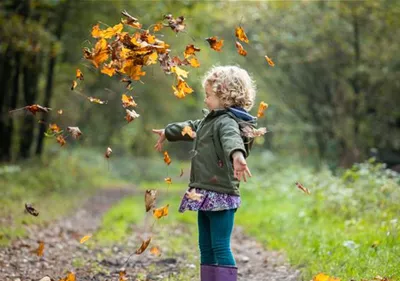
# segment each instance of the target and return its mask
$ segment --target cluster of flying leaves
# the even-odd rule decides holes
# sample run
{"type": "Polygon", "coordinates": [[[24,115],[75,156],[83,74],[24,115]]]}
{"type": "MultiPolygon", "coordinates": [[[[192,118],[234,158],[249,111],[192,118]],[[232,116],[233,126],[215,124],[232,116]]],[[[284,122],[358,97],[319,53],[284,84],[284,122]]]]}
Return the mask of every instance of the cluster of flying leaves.
{"type": "MultiPolygon", "coordinates": [[[[124,84],[126,91],[121,96],[121,104],[125,112],[124,120],[130,123],[141,116],[133,109],[137,107],[136,100],[127,92],[133,90],[133,83],[140,81],[142,77],[146,75],[146,68],[158,63],[164,73],[176,77],[172,86],[173,94],[179,99],[185,98],[189,94],[193,93],[193,89],[186,82],[189,72],[185,67],[198,68],[200,63],[196,55],[201,49],[192,44],[188,44],[182,53],[183,57],[171,55],[170,45],[159,38],[158,32],[165,28],[169,28],[176,33],[186,33],[186,24],[183,15],[175,18],[170,14],[164,16],[162,21],[152,25],[147,29],[142,29],[142,25],[138,19],[123,10],[121,22],[113,26],[102,28],[99,23],[93,26],[91,32],[91,37],[96,40],[90,48],[83,48],[83,56],[95,69],[99,69],[101,73],[110,77],[116,77],[124,84]]],[[[49,123],[45,136],[53,138],[62,146],[66,145],[68,136],[78,140],[83,134],[77,126],[70,126],[62,129],[55,123],[49,123]]],[[[157,190],[152,189],[145,191],[144,201],[146,213],[152,211],[153,216],[156,221],[168,215],[169,204],[156,208],[157,190]]],[[[85,95],[81,90],[80,84],[84,82],[84,74],[80,69],[76,69],[75,77],[71,85],[71,91],[83,97],[92,104],[107,105],[108,101],[85,95]]],[[[239,41],[250,44],[243,27],[239,26],[235,30],[237,52],[241,55],[246,56],[247,52],[239,41]]],[[[48,114],[52,109],[36,104],[32,104],[12,111],[24,110],[36,116],[36,113],[48,114]]],[[[214,35],[205,39],[213,50],[221,52],[225,41],[214,35]]],[[[262,136],[267,132],[266,128],[257,129],[246,127],[241,134],[252,138],[262,136]]],[[[184,194],[189,199],[201,202],[203,195],[198,193],[194,188],[184,194]]],[[[151,236],[144,240],[134,253],[141,254],[148,248],[152,240],[151,236]]],[[[38,248],[31,251],[40,257],[44,254],[45,245],[44,241],[38,241],[38,248]]],[[[192,138],[196,138],[196,133],[188,126],[182,130],[182,136],[187,135],[192,138]]],[[[25,204],[25,211],[34,216],[38,216],[39,212],[30,204],[25,204]]],[[[268,107],[267,103],[261,102],[257,114],[258,118],[264,116],[264,112],[268,107]]],[[[167,151],[163,151],[164,163],[169,167],[172,161],[167,151]]],[[[76,281],[75,274],[71,272],[59,281],[76,281]]],[[[162,253],[159,247],[154,246],[149,249],[151,254],[158,256],[162,253]]],[[[119,274],[119,281],[128,280],[125,271],[121,270],[119,274]]],[[[104,156],[107,160],[111,157],[112,151],[111,147],[107,147],[104,156]]],[[[92,235],[88,233],[78,241],[82,244],[90,239],[92,235]]],[[[168,186],[172,183],[172,178],[168,176],[168,169],[167,176],[164,180],[168,186]]],[[[265,56],[269,65],[274,66],[272,60],[265,56]]],[[[58,109],[57,114],[62,115],[64,110],[58,109]]],[[[179,176],[183,176],[183,168],[179,176]]]]}

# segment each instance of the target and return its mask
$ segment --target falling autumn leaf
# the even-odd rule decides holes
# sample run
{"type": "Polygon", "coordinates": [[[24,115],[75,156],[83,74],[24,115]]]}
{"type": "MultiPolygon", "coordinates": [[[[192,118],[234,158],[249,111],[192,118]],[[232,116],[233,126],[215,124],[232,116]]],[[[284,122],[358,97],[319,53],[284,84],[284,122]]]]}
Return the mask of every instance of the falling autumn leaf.
{"type": "Polygon", "coordinates": [[[141,76],[143,76],[147,73],[143,71],[142,70],[142,66],[140,65],[134,65],[134,62],[131,60],[127,60],[129,61],[126,61],[122,68],[121,72],[126,74],[133,80],[140,80],[141,76]]]}
{"type": "Polygon", "coordinates": [[[188,59],[188,61],[192,67],[196,68],[200,67],[200,64],[197,58],[195,57],[191,57],[193,58],[188,59]]]}
{"type": "Polygon", "coordinates": [[[250,126],[246,126],[241,129],[242,135],[247,137],[252,138],[263,136],[266,132],[267,134],[267,129],[264,127],[262,127],[258,129],[256,129],[250,126]]]}
{"type": "Polygon", "coordinates": [[[38,241],[39,245],[37,249],[33,251],[36,255],[40,257],[43,256],[44,250],[44,246],[45,246],[43,241],[38,241]]]}
{"type": "Polygon", "coordinates": [[[88,100],[93,103],[102,104],[107,104],[107,101],[103,101],[97,98],[91,97],[87,97],[88,100]]]}
{"type": "Polygon", "coordinates": [[[161,254],[160,248],[156,246],[154,246],[150,249],[150,253],[156,256],[160,256],[161,254]]]}
{"type": "Polygon", "coordinates": [[[258,110],[257,117],[259,118],[264,116],[264,111],[268,108],[268,104],[262,101],[261,100],[258,110]]]}
{"type": "Polygon", "coordinates": [[[150,243],[151,239],[151,237],[146,240],[142,242],[142,244],[139,249],[137,249],[135,253],[139,255],[140,254],[144,252],[150,243]]]}
{"type": "Polygon", "coordinates": [[[187,45],[184,52],[184,58],[187,58],[192,55],[195,55],[195,52],[200,52],[201,49],[196,47],[192,44],[188,45],[187,45]]]}
{"type": "Polygon", "coordinates": [[[116,69],[110,64],[112,63],[103,65],[103,69],[102,67],[101,73],[105,74],[111,77],[116,73],[116,69]]]}
{"type": "Polygon", "coordinates": [[[265,58],[269,65],[273,67],[274,67],[275,64],[274,63],[266,54],[265,57],[265,58]]]}
{"type": "Polygon", "coordinates": [[[182,177],[184,173],[184,171],[182,167],[181,169],[180,176],[178,177],[182,177]]]}
{"type": "Polygon", "coordinates": [[[121,23],[112,27],[106,28],[108,29],[102,30],[100,29],[99,24],[95,25],[92,29],[92,33],[91,33],[93,38],[103,38],[107,39],[111,38],[117,34],[121,33],[123,29],[123,24],[121,23]]]}
{"type": "Polygon", "coordinates": [[[167,184],[172,184],[172,180],[171,177],[168,177],[164,179],[167,184]]]}
{"type": "Polygon", "coordinates": [[[166,206],[159,208],[154,209],[153,212],[153,216],[158,219],[162,218],[163,217],[168,215],[168,210],[169,204],[166,205],[166,206]]]}
{"type": "Polygon", "coordinates": [[[60,145],[60,146],[64,146],[66,143],[66,142],[63,136],[61,135],[59,135],[59,137],[58,135],[56,139],[57,141],[60,145]]]}
{"type": "Polygon", "coordinates": [[[122,105],[124,108],[132,106],[132,107],[136,107],[137,105],[133,99],[133,97],[131,96],[127,96],[126,94],[122,94],[122,99],[121,97],[122,103],[122,105]]]}
{"type": "Polygon", "coordinates": [[[83,80],[84,80],[83,74],[80,69],[76,69],[76,79],[83,80]]]}
{"type": "Polygon", "coordinates": [[[126,109],[126,114],[125,118],[129,124],[131,122],[140,116],[140,115],[135,112],[134,110],[130,110],[126,109]]]}
{"type": "Polygon", "coordinates": [[[153,28],[153,31],[156,32],[160,31],[164,26],[163,23],[159,22],[160,23],[156,23],[153,28]]]}
{"type": "Polygon", "coordinates": [[[147,212],[153,208],[155,203],[157,192],[157,190],[149,189],[151,190],[146,190],[145,195],[145,206],[146,212],[147,212]]]}
{"type": "Polygon", "coordinates": [[[182,99],[183,98],[188,94],[192,93],[193,91],[193,89],[189,87],[187,83],[181,78],[178,78],[178,84],[175,86],[177,87],[173,86],[172,87],[174,91],[174,95],[178,98],[182,99]]]}
{"type": "MultiPolygon", "coordinates": [[[[26,106],[22,109],[24,109],[30,112],[34,115],[36,115],[37,112],[42,112],[47,113],[52,109],[50,108],[44,107],[37,104],[32,104],[34,105],[26,106]]],[[[16,110],[11,110],[10,113],[14,111],[21,110],[19,109],[14,109],[16,110]]]]}
{"type": "Polygon", "coordinates": [[[303,185],[298,182],[294,183],[296,184],[296,186],[304,192],[309,195],[310,193],[309,189],[305,188],[303,185]]]}
{"type": "Polygon", "coordinates": [[[192,138],[195,138],[196,134],[197,133],[193,132],[192,128],[189,126],[185,126],[182,131],[181,133],[183,137],[184,136],[186,135],[186,134],[192,138]]]}
{"type": "Polygon", "coordinates": [[[187,76],[189,72],[186,71],[182,69],[177,66],[173,66],[172,68],[171,66],[171,72],[176,74],[178,78],[183,78],[181,77],[187,78],[187,76]]]}
{"type": "Polygon", "coordinates": [[[168,26],[171,27],[172,30],[177,33],[183,31],[185,28],[186,24],[183,23],[184,19],[186,19],[182,16],[179,16],[179,17],[175,19],[171,14],[167,14],[169,15],[165,15],[164,18],[165,19],[168,21],[168,26]]]}
{"type": "Polygon", "coordinates": [[[171,163],[171,160],[167,151],[165,151],[164,154],[164,162],[168,165],[172,164],[171,163]]]}
{"type": "Polygon", "coordinates": [[[107,147],[107,149],[105,153],[105,158],[110,158],[111,152],[112,154],[112,149],[109,147],[107,147]]]}
{"type": "Polygon", "coordinates": [[[57,124],[49,124],[49,131],[51,131],[53,133],[59,133],[61,130],[57,124]]]}
{"type": "Polygon", "coordinates": [[[186,197],[189,199],[200,202],[202,201],[203,194],[197,193],[196,192],[195,188],[192,188],[190,191],[186,191],[186,197]]]}
{"type": "Polygon", "coordinates": [[[240,40],[246,43],[249,43],[249,41],[246,34],[245,33],[244,29],[240,26],[235,28],[235,36],[240,40]]]}
{"type": "Polygon", "coordinates": [[[39,214],[39,213],[31,204],[27,203],[25,203],[25,210],[30,214],[34,216],[38,216],[39,214]]]}
{"type": "Polygon", "coordinates": [[[86,59],[91,61],[96,68],[98,68],[100,64],[107,60],[109,56],[110,50],[109,50],[107,41],[103,38],[96,43],[96,44],[94,49],[90,50],[88,48],[84,48],[83,53],[84,51],[84,56],[86,59]]]}
{"type": "Polygon", "coordinates": [[[75,139],[79,138],[82,134],[79,128],[80,127],[67,127],[67,131],[71,134],[74,139],[75,139]]]}
{"type": "Polygon", "coordinates": [[[224,40],[220,39],[222,40],[218,41],[217,36],[213,36],[213,37],[206,38],[205,40],[209,43],[211,48],[217,51],[221,51],[221,49],[223,46],[223,44],[224,40]]]}
{"type": "Polygon", "coordinates": [[[63,110],[61,109],[56,112],[60,115],[62,115],[63,114],[63,110]]]}
{"type": "Polygon", "coordinates": [[[77,86],[78,84],[76,80],[74,80],[72,81],[71,90],[74,90],[77,86]]]}
{"type": "Polygon", "coordinates": [[[247,51],[245,50],[244,49],[242,45],[237,41],[236,41],[235,45],[239,54],[243,56],[246,56],[247,55],[247,51]]]}
{"type": "Polygon", "coordinates": [[[121,13],[127,18],[123,20],[122,19],[122,23],[138,29],[140,29],[142,28],[142,24],[139,23],[138,19],[137,19],[129,14],[127,11],[122,11],[121,13]]]}
{"type": "Polygon", "coordinates": [[[87,235],[85,236],[80,239],[80,243],[82,244],[92,237],[92,235],[87,235]]]}

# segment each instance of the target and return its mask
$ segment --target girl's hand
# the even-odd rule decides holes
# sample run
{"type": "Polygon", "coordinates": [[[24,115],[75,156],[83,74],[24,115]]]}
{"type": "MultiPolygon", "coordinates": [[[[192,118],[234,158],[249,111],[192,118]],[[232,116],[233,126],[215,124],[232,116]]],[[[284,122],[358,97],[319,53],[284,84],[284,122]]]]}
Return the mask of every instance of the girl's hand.
{"type": "Polygon", "coordinates": [[[162,144],[166,139],[165,134],[165,130],[163,129],[152,129],[152,132],[158,134],[159,136],[159,138],[155,146],[154,147],[157,151],[161,152],[162,150],[162,144]]]}
{"type": "Polygon", "coordinates": [[[241,151],[237,151],[232,154],[233,163],[234,173],[234,177],[238,179],[240,181],[242,177],[246,183],[247,179],[246,174],[250,177],[252,176],[250,171],[247,165],[247,163],[241,151]]]}

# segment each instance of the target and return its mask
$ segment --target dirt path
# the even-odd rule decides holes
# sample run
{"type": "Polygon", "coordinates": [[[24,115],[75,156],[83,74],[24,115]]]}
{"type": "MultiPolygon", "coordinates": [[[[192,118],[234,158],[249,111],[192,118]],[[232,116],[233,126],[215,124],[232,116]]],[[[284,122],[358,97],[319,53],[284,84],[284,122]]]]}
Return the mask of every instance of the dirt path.
{"type": "MultiPolygon", "coordinates": [[[[195,262],[198,261],[198,249],[192,245],[196,245],[197,238],[189,236],[187,226],[179,224],[162,237],[158,237],[157,242],[162,248],[175,247],[169,243],[171,237],[181,237],[186,235],[187,243],[193,247],[182,247],[178,249],[172,249],[160,257],[156,257],[150,254],[148,250],[141,255],[132,255],[126,264],[127,257],[141,244],[135,235],[130,236],[127,240],[115,245],[107,247],[87,247],[79,243],[79,238],[89,233],[93,233],[98,228],[103,214],[113,205],[126,196],[132,195],[132,188],[128,189],[114,189],[99,191],[97,195],[89,199],[84,206],[72,215],[50,224],[45,229],[32,226],[28,228],[28,238],[15,241],[7,248],[0,248],[0,280],[38,281],[46,275],[57,281],[66,275],[69,270],[75,272],[78,281],[93,280],[118,280],[118,274],[121,269],[125,269],[131,281],[170,280],[199,280],[195,262]],[[45,240],[45,247],[44,256],[40,258],[30,252],[38,246],[37,240],[45,240]],[[188,279],[174,279],[173,276],[178,276],[183,275],[188,279]]],[[[242,228],[235,227],[232,242],[232,248],[238,265],[240,281],[270,281],[281,280],[292,281],[299,280],[299,273],[290,268],[286,263],[283,255],[277,252],[267,251],[253,239],[245,235],[242,228]]]]}

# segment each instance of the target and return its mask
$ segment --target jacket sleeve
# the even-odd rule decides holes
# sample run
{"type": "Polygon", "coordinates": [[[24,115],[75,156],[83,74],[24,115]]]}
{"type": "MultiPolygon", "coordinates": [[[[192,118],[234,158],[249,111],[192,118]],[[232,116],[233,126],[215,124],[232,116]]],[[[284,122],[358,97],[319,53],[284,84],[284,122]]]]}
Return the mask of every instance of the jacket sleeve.
{"type": "Polygon", "coordinates": [[[190,126],[195,133],[202,119],[197,119],[199,120],[193,120],[195,121],[190,120],[182,122],[171,123],[166,126],[165,131],[165,136],[167,140],[172,142],[175,141],[193,141],[193,138],[186,134],[183,137],[182,132],[182,131],[185,126],[190,126]]]}
{"type": "Polygon", "coordinates": [[[232,160],[232,154],[236,151],[241,151],[246,159],[247,155],[246,150],[240,132],[238,123],[234,119],[230,118],[226,118],[220,123],[219,133],[220,141],[225,154],[229,160],[232,160]]]}

